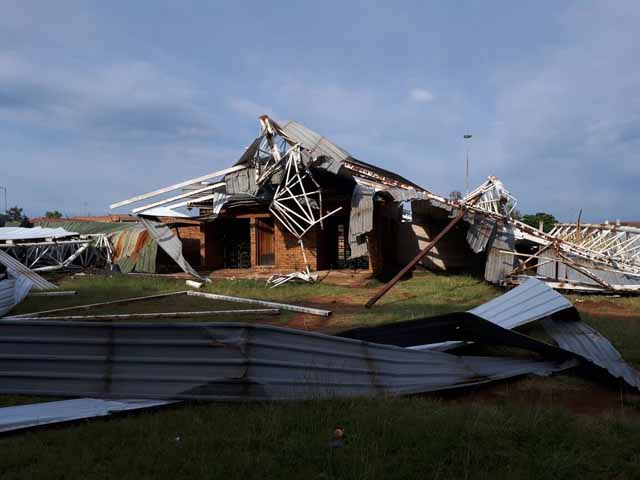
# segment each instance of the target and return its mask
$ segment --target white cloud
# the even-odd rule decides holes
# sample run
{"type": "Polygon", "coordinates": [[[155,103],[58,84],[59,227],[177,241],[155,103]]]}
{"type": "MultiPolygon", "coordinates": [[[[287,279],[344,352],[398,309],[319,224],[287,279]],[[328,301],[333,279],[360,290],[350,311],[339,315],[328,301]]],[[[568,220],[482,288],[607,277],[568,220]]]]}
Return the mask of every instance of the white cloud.
{"type": "Polygon", "coordinates": [[[177,78],[146,62],[122,62],[82,69],[47,67],[47,77],[41,75],[42,67],[24,56],[0,52],[0,119],[27,127],[58,131],[79,132],[86,136],[104,139],[170,141],[203,138],[211,133],[211,122],[207,114],[199,105],[196,89],[187,81],[177,78]]]}
{"type": "Polygon", "coordinates": [[[426,89],[422,88],[416,88],[410,91],[410,97],[413,101],[417,102],[426,103],[433,101],[435,97],[434,97],[433,93],[426,89]]]}

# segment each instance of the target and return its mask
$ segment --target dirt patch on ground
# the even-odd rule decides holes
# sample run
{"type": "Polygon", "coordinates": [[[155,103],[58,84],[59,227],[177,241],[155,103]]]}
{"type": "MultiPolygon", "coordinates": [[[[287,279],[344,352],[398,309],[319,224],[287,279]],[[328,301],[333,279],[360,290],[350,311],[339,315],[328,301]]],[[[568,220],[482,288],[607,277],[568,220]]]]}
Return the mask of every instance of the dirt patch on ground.
{"type": "Polygon", "coordinates": [[[309,331],[319,332],[324,333],[328,331],[331,321],[331,317],[324,317],[306,314],[300,314],[293,318],[290,322],[286,324],[286,327],[309,331]]]}
{"type": "Polygon", "coordinates": [[[314,307],[326,309],[330,310],[338,308],[345,308],[351,311],[360,310],[364,308],[362,299],[352,295],[341,295],[339,296],[314,296],[306,299],[306,303],[313,304],[314,307]]]}
{"type": "Polygon", "coordinates": [[[307,298],[305,304],[312,307],[332,311],[331,317],[324,317],[306,314],[300,314],[295,316],[291,321],[286,324],[286,327],[299,329],[309,331],[314,331],[324,333],[330,333],[333,321],[347,315],[364,311],[361,299],[346,295],[340,296],[318,296],[307,298]]]}
{"type": "Polygon", "coordinates": [[[640,320],[640,315],[629,308],[610,300],[601,300],[599,301],[588,301],[576,302],[575,306],[579,311],[595,316],[636,320],[640,320]]]}

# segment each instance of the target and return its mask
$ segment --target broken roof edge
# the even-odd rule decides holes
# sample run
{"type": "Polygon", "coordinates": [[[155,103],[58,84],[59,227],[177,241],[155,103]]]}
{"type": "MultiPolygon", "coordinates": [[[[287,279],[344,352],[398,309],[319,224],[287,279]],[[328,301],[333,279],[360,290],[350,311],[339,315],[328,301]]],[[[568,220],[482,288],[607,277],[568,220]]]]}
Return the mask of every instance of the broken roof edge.
{"type": "MultiPolygon", "coordinates": [[[[396,173],[360,160],[354,157],[347,151],[324,136],[296,121],[291,120],[284,122],[282,126],[266,115],[260,117],[261,124],[267,125],[290,144],[299,144],[311,153],[314,158],[325,156],[333,159],[339,162],[354,175],[381,181],[386,177],[397,187],[404,188],[411,188],[421,191],[429,191],[424,188],[402,176],[396,173]]],[[[260,136],[246,149],[248,151],[261,136],[260,136]]],[[[240,164],[243,158],[236,164],[240,164]]],[[[265,130],[263,127],[263,135],[265,130]]]]}

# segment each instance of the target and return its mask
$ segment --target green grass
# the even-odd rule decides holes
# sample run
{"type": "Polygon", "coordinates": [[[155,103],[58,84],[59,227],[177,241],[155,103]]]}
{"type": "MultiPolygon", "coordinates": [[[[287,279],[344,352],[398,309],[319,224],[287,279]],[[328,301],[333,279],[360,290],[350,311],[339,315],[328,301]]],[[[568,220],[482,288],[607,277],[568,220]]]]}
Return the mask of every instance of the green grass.
{"type": "Polygon", "coordinates": [[[479,404],[453,404],[437,399],[392,399],[309,402],[258,405],[198,404],[109,420],[97,420],[72,426],[27,433],[0,439],[1,462],[0,473],[2,479],[49,478],[189,479],[198,478],[284,479],[493,478],[525,479],[594,478],[638,478],[640,474],[640,422],[636,419],[578,417],[556,408],[496,406],[479,404]],[[343,449],[329,448],[335,426],[346,428],[347,442],[343,449]]]}
{"type": "MultiPolygon", "coordinates": [[[[0,437],[0,479],[47,478],[142,478],[341,479],[432,478],[640,478],[640,398],[569,374],[550,378],[530,377],[458,393],[401,398],[362,399],[270,404],[185,404],[161,410],[94,420],[0,437]],[[346,427],[347,443],[344,449],[330,449],[331,432],[338,425],[346,427]]],[[[374,283],[368,288],[353,288],[328,285],[288,285],[272,290],[263,283],[248,280],[216,281],[201,290],[333,309],[334,316],[319,328],[327,332],[469,309],[502,293],[498,290],[473,277],[420,274],[398,285],[370,311],[361,306],[381,285],[374,283]]],[[[78,290],[75,297],[32,297],[16,308],[14,314],[187,289],[182,281],[151,277],[118,276],[114,277],[79,277],[63,281],[62,288],[78,290]]],[[[629,362],[640,366],[640,322],[583,314],[583,319],[607,336],[629,362]]],[[[185,296],[97,309],[73,314],[197,310],[230,307],[226,302],[214,302],[185,296]]],[[[640,313],[640,302],[629,298],[606,299],[633,314],[640,313]]],[[[268,322],[286,326],[301,316],[295,312],[267,318],[268,322]]],[[[42,399],[0,396],[0,407],[42,399]]],[[[527,334],[542,336],[539,326],[528,327],[527,334]]],[[[245,321],[264,321],[260,318],[241,318],[245,321]]],[[[583,297],[595,302],[599,297],[583,297]]]]}

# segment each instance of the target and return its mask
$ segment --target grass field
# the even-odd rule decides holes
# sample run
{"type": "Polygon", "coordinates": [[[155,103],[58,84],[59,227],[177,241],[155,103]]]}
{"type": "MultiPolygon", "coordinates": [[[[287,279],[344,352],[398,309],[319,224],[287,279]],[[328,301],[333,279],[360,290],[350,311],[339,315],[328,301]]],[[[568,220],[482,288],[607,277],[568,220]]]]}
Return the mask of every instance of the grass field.
{"type": "MultiPolygon", "coordinates": [[[[565,374],[550,378],[530,377],[462,392],[406,398],[362,399],[281,404],[185,404],[160,410],[74,424],[0,437],[0,479],[50,478],[243,478],[367,479],[406,478],[640,478],[640,396],[565,374]],[[340,449],[330,449],[331,433],[336,426],[343,426],[347,433],[346,446],[340,449]]],[[[219,281],[204,287],[205,291],[294,303],[334,310],[334,315],[328,319],[293,313],[263,319],[243,317],[242,321],[266,321],[273,324],[331,332],[355,326],[376,324],[468,309],[500,294],[498,290],[472,277],[420,274],[391,291],[373,310],[360,307],[377,287],[355,288],[327,285],[289,285],[276,289],[267,289],[261,281],[219,281]]],[[[80,277],[63,281],[62,288],[78,290],[77,297],[31,297],[13,312],[21,313],[186,289],[183,281],[151,277],[80,277]]],[[[640,301],[634,298],[572,297],[586,321],[610,339],[628,361],[640,367],[640,301]]],[[[230,304],[186,297],[173,298],[98,309],[91,313],[113,313],[225,309],[230,304]]],[[[21,397],[0,397],[0,405],[10,405],[34,400],[21,397]]],[[[526,333],[539,335],[538,327],[530,327],[526,333]]]]}

